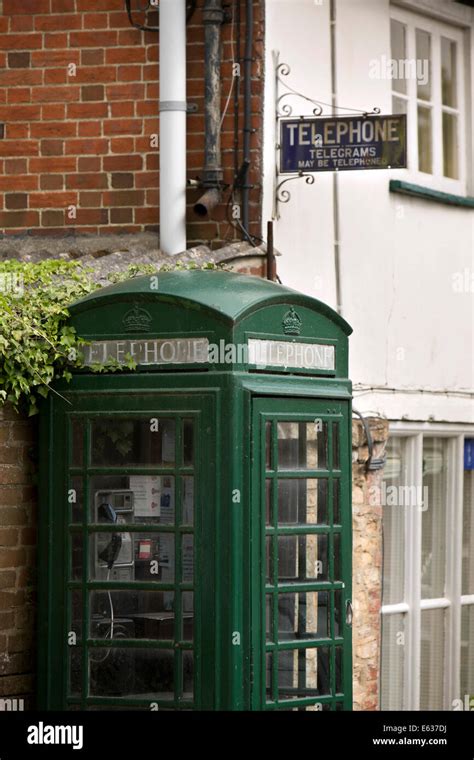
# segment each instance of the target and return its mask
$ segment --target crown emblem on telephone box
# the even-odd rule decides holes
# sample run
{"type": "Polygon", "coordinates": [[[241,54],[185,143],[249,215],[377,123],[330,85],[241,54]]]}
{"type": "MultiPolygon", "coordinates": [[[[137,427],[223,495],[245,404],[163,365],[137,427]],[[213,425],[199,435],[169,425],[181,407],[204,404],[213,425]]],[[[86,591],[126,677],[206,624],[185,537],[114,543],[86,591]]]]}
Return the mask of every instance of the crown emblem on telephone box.
{"type": "Polygon", "coordinates": [[[122,322],[126,332],[148,332],[150,329],[152,318],[148,311],[135,304],[124,316],[122,322]]]}
{"type": "Polygon", "coordinates": [[[299,335],[301,331],[302,321],[300,317],[296,312],[292,306],[291,308],[284,316],[282,322],[283,330],[285,334],[290,335],[299,335]]]}

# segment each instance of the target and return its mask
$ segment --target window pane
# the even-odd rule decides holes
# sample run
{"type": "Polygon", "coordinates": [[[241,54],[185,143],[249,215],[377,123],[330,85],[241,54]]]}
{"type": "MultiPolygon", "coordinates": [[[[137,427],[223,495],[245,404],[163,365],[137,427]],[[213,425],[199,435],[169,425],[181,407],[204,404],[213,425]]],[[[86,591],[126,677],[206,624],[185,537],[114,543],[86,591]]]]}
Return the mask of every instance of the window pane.
{"type": "Polygon", "coordinates": [[[193,583],[194,567],[194,538],[192,534],[184,534],[182,537],[182,581],[186,583],[193,583]]]}
{"type": "Polygon", "coordinates": [[[393,96],[392,99],[392,109],[393,113],[400,114],[407,114],[407,100],[399,97],[393,96]]]}
{"type": "Polygon", "coordinates": [[[79,467],[83,465],[83,446],[84,424],[83,419],[79,418],[72,418],[72,442],[71,465],[79,467]]]}
{"type": "Polygon", "coordinates": [[[129,590],[116,590],[104,591],[91,591],[90,598],[90,638],[104,639],[115,638],[175,640],[174,611],[174,596],[173,592],[129,590]]]}
{"type": "Polygon", "coordinates": [[[184,650],[182,654],[182,678],[181,695],[183,699],[192,700],[194,695],[194,651],[184,650]]]}
{"type": "MultiPolygon", "coordinates": [[[[463,499],[463,533],[462,556],[462,595],[474,594],[474,470],[464,470],[464,476],[463,499]]],[[[474,637],[473,639],[473,648],[474,646],[474,637]]]]}
{"type": "Polygon", "coordinates": [[[194,462],[194,424],[192,420],[188,419],[183,419],[183,462],[184,466],[192,466],[194,462]]]}
{"type": "Polygon", "coordinates": [[[278,699],[286,699],[308,697],[312,695],[322,696],[330,693],[330,684],[329,669],[330,655],[328,647],[319,647],[315,649],[303,649],[278,652],[278,699]]]}
{"type": "MultiPolygon", "coordinates": [[[[184,476],[182,480],[182,523],[186,525],[193,525],[194,509],[194,476],[184,476]]],[[[163,481],[169,481],[170,485],[174,479],[170,478],[163,478],[163,481]]]]}
{"type": "MultiPolygon", "coordinates": [[[[324,581],[328,579],[328,563],[327,554],[328,536],[323,534],[318,535],[310,534],[311,535],[288,536],[278,536],[278,579],[282,582],[293,580],[304,581],[324,581]]],[[[267,536],[267,551],[270,551],[271,541],[267,536]]],[[[267,559],[268,567],[273,567],[270,555],[267,559]]]]}
{"type": "MultiPolygon", "coordinates": [[[[154,523],[166,525],[174,524],[175,517],[175,477],[168,475],[163,476],[151,475],[120,475],[93,475],[90,480],[90,522],[112,523],[116,517],[117,522],[128,523],[154,523]]],[[[188,505],[192,499],[192,494],[187,489],[188,505]]],[[[184,479],[189,484],[191,477],[184,479]]],[[[187,487],[183,484],[183,491],[187,487]]]]}
{"type": "Polygon", "coordinates": [[[278,469],[319,469],[327,467],[327,423],[318,420],[310,422],[278,422],[278,469]]]}
{"type": "Polygon", "coordinates": [[[443,609],[437,610],[425,610],[421,612],[421,651],[420,674],[420,710],[443,710],[443,692],[444,670],[445,613],[443,609]]]}
{"type": "Polygon", "coordinates": [[[431,38],[430,34],[420,29],[416,29],[416,53],[417,75],[417,98],[429,101],[431,98],[431,38]]]}
{"type": "Polygon", "coordinates": [[[106,416],[92,421],[92,444],[91,459],[92,465],[98,466],[143,465],[155,465],[168,466],[175,463],[175,419],[145,417],[141,419],[127,418],[118,418],[114,416],[106,416]]]}
{"type": "Polygon", "coordinates": [[[405,77],[401,77],[400,74],[404,74],[404,70],[400,65],[400,61],[406,59],[406,27],[398,21],[391,19],[391,53],[392,57],[397,63],[397,74],[400,76],[392,78],[392,86],[395,91],[403,93],[406,93],[407,89],[407,85],[405,77]]]}
{"type": "Polygon", "coordinates": [[[382,710],[404,710],[403,700],[404,686],[404,665],[406,648],[405,633],[405,614],[400,614],[382,615],[382,642],[381,665],[381,682],[380,705],[382,710]]]}
{"type": "Polygon", "coordinates": [[[405,562],[405,524],[407,505],[401,503],[400,497],[402,490],[407,485],[407,465],[406,456],[407,442],[405,438],[392,438],[388,443],[386,452],[387,458],[384,470],[384,479],[382,487],[383,543],[383,604],[389,604],[398,603],[404,600],[405,562]]]}
{"type": "Polygon", "coordinates": [[[115,647],[93,648],[89,654],[89,670],[90,682],[89,695],[94,696],[122,696],[148,698],[152,701],[156,699],[174,699],[174,652],[170,650],[119,648],[115,647]]]}
{"type": "Polygon", "coordinates": [[[443,111],[442,118],[443,140],[443,175],[454,179],[459,179],[458,162],[458,119],[457,115],[443,111]]]}
{"type": "Polygon", "coordinates": [[[421,591],[421,598],[438,598],[444,596],[445,590],[445,555],[446,533],[446,514],[449,507],[447,499],[447,463],[448,439],[427,438],[423,442],[423,483],[424,491],[427,495],[423,506],[422,519],[421,591]]]}
{"type": "Polygon", "coordinates": [[[419,171],[427,173],[432,173],[432,126],[431,109],[419,106],[418,107],[418,165],[419,171]]]}
{"type": "MultiPolygon", "coordinates": [[[[461,693],[460,698],[464,700],[465,694],[474,699],[474,605],[466,605],[462,607],[461,620],[461,668],[460,679],[461,693]]],[[[474,703],[471,708],[474,707],[474,703]]]]}
{"type": "Polygon", "coordinates": [[[152,581],[174,582],[175,551],[174,542],[174,533],[133,533],[125,532],[101,532],[90,534],[90,580],[152,581]]]}
{"type": "Polygon", "coordinates": [[[290,478],[278,480],[278,525],[328,524],[328,481],[324,478],[313,479],[290,478]]]}
{"type": "Polygon", "coordinates": [[[278,594],[278,641],[285,641],[297,640],[307,638],[320,638],[327,635],[329,610],[328,605],[328,592],[298,592],[278,594]]]}
{"type": "Polygon", "coordinates": [[[457,92],[456,49],[456,43],[443,37],[441,39],[441,55],[442,77],[442,104],[452,107],[457,107],[457,92]]]}
{"type": "Polygon", "coordinates": [[[69,480],[68,495],[68,501],[70,508],[70,522],[75,523],[81,523],[83,519],[84,489],[82,476],[70,476],[69,480]]]}

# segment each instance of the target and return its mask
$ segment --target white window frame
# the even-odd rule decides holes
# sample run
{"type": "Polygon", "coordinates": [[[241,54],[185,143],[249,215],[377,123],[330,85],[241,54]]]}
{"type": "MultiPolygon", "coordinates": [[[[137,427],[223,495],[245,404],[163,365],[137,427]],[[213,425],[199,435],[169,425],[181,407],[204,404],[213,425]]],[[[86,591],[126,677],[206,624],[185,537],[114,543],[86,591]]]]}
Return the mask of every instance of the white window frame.
{"type": "Polygon", "coordinates": [[[448,438],[448,503],[452,508],[446,513],[445,596],[437,599],[421,599],[421,547],[422,509],[416,508],[405,508],[405,560],[404,599],[401,603],[382,605],[380,615],[404,614],[405,643],[402,703],[404,710],[420,710],[421,620],[421,611],[431,609],[447,609],[444,642],[444,667],[443,710],[452,710],[454,700],[463,699],[460,690],[461,614],[462,606],[474,604],[474,594],[461,596],[462,584],[462,530],[463,508],[464,452],[464,439],[474,437],[474,426],[437,423],[390,422],[390,437],[402,437],[406,440],[407,480],[412,487],[422,488],[422,471],[423,437],[448,438]]]}
{"type": "Polygon", "coordinates": [[[418,168],[418,132],[417,104],[425,104],[417,99],[417,81],[413,78],[408,78],[406,95],[396,92],[392,87],[392,96],[407,101],[407,169],[393,171],[393,178],[410,181],[419,185],[451,194],[467,196],[468,179],[468,159],[466,139],[468,118],[470,104],[465,75],[467,64],[466,43],[464,31],[458,26],[391,5],[390,10],[390,18],[399,22],[405,26],[406,34],[406,59],[416,60],[415,30],[419,29],[428,32],[431,36],[431,61],[432,65],[431,90],[432,126],[432,173],[421,172],[418,168]],[[457,100],[457,108],[453,109],[442,105],[441,92],[441,40],[442,36],[456,42],[457,100]],[[458,113],[458,157],[459,179],[448,178],[443,175],[442,110],[458,113]]]}

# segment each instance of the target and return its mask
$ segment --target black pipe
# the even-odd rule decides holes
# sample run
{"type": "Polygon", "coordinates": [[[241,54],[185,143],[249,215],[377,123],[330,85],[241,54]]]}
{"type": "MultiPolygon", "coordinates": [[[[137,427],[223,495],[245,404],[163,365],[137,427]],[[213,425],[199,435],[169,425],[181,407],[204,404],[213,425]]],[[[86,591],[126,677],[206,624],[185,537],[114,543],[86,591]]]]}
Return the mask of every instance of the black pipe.
{"type": "Polygon", "coordinates": [[[205,0],[203,11],[203,18],[205,33],[205,163],[203,172],[202,183],[205,192],[194,206],[194,210],[199,216],[204,216],[216,206],[220,199],[223,176],[221,161],[220,132],[221,104],[221,28],[224,18],[224,11],[222,5],[222,0],[205,0]]]}
{"type": "MultiPolygon", "coordinates": [[[[237,178],[239,170],[239,149],[240,141],[239,118],[239,111],[240,91],[241,77],[240,70],[238,75],[235,79],[234,88],[234,184],[237,178]]],[[[236,58],[240,68],[241,60],[241,9],[240,0],[234,0],[235,25],[236,29],[236,58]]]]}
{"type": "MultiPolygon", "coordinates": [[[[251,84],[252,62],[253,24],[253,0],[246,0],[246,33],[244,59],[244,121],[243,154],[244,163],[248,161],[247,166],[250,166],[250,151],[251,123],[251,84]]],[[[249,232],[249,194],[248,171],[247,171],[242,188],[242,224],[246,238],[249,242],[253,242],[249,232]]]]}

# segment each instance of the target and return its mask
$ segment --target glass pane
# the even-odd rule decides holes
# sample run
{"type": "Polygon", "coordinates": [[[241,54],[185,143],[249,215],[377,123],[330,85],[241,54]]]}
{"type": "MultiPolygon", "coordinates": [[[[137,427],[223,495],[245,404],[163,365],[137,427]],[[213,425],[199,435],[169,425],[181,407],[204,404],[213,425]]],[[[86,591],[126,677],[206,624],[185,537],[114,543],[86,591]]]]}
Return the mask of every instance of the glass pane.
{"type": "Polygon", "coordinates": [[[266,469],[268,470],[272,469],[272,440],[271,436],[272,424],[269,420],[265,424],[265,436],[266,444],[265,442],[266,460],[266,469]]]}
{"type": "Polygon", "coordinates": [[[462,607],[461,618],[461,671],[460,675],[461,697],[464,701],[465,695],[468,695],[473,701],[470,707],[471,711],[474,707],[474,605],[465,605],[462,607]]]}
{"type": "MultiPolygon", "coordinates": [[[[278,578],[281,583],[291,580],[306,581],[323,581],[328,580],[328,536],[324,534],[308,534],[293,536],[278,536],[277,540],[278,548],[278,578]]],[[[272,556],[268,553],[267,564],[270,571],[272,570],[272,556]]],[[[267,552],[271,552],[271,541],[267,539],[267,552]]]]}
{"type": "Polygon", "coordinates": [[[431,35],[423,30],[416,29],[416,49],[417,81],[417,98],[428,101],[431,99],[431,35]]]}
{"type": "Polygon", "coordinates": [[[443,597],[445,592],[445,556],[446,534],[446,515],[448,510],[447,489],[447,461],[448,439],[438,439],[426,437],[423,441],[423,482],[424,492],[427,496],[422,514],[422,545],[421,568],[421,598],[436,598],[443,597]]]}
{"type": "Polygon", "coordinates": [[[191,591],[186,591],[182,593],[181,601],[182,603],[182,631],[181,635],[183,641],[193,641],[194,617],[194,593],[191,591]]]}
{"type": "MultiPolygon", "coordinates": [[[[184,476],[182,480],[182,523],[186,525],[192,525],[194,518],[194,476],[184,476]]],[[[173,478],[164,478],[163,480],[172,484],[174,480],[173,478]]],[[[172,490],[170,489],[170,499],[172,490]]]]}
{"type": "Polygon", "coordinates": [[[182,536],[182,581],[186,583],[193,583],[194,563],[194,537],[190,534],[186,534],[182,536]]]}
{"type": "Polygon", "coordinates": [[[194,693],[194,660],[193,651],[187,650],[182,651],[182,682],[181,695],[183,699],[192,700],[194,693]]]}
{"type": "Polygon", "coordinates": [[[298,478],[278,479],[278,525],[328,524],[328,480],[324,478],[310,479],[298,478]]]}
{"type": "Polygon", "coordinates": [[[339,449],[339,423],[332,423],[332,465],[333,469],[339,469],[340,464],[339,449]]]}
{"type": "Polygon", "coordinates": [[[70,576],[71,580],[82,580],[83,564],[83,542],[81,533],[73,533],[70,535],[71,555],[71,561],[70,576]]]}
{"type": "Polygon", "coordinates": [[[330,661],[329,648],[325,647],[284,651],[277,652],[278,664],[278,699],[286,699],[328,695],[330,691],[330,661]]]}
{"type": "Polygon", "coordinates": [[[462,595],[474,594],[474,470],[464,470],[464,476],[463,499],[463,532],[462,555],[462,595]]]}
{"type": "Polygon", "coordinates": [[[442,77],[442,104],[452,107],[457,107],[457,82],[456,59],[456,43],[441,36],[441,55],[442,77]]]}
{"type": "Polygon", "coordinates": [[[342,596],[342,592],[340,591],[333,592],[334,596],[334,637],[343,636],[343,619],[342,596]]]}
{"type": "Polygon", "coordinates": [[[322,638],[328,636],[329,626],[329,601],[328,592],[297,592],[293,593],[278,594],[278,638],[279,642],[311,638],[322,638]]]}
{"type": "Polygon", "coordinates": [[[390,30],[391,34],[391,57],[397,62],[396,71],[397,77],[392,77],[392,87],[396,92],[407,93],[407,86],[404,69],[399,62],[406,60],[406,29],[403,24],[391,18],[390,30]]]}
{"type": "Polygon", "coordinates": [[[273,641],[273,595],[267,594],[266,599],[265,617],[266,621],[266,641],[273,641]]]}
{"type": "Polygon", "coordinates": [[[327,423],[318,419],[312,422],[278,422],[278,469],[321,469],[327,467],[327,423]]]}
{"type": "Polygon", "coordinates": [[[393,96],[392,99],[392,112],[396,114],[407,114],[407,100],[399,97],[393,96]]]}
{"type": "Polygon", "coordinates": [[[343,691],[343,651],[342,647],[335,647],[335,687],[336,693],[341,694],[343,691]]]}
{"type": "Polygon", "coordinates": [[[421,652],[420,675],[420,710],[443,710],[443,702],[444,661],[445,613],[443,609],[437,610],[425,610],[421,612],[421,652]]]}
{"type": "Polygon", "coordinates": [[[72,430],[71,434],[72,442],[71,465],[75,467],[80,467],[83,465],[84,431],[84,423],[82,418],[73,418],[71,422],[72,430]]]}
{"type": "Polygon", "coordinates": [[[334,574],[333,580],[338,581],[342,580],[341,565],[341,533],[335,533],[333,537],[334,551],[334,574]]]}
{"type": "Polygon", "coordinates": [[[427,173],[432,173],[432,130],[431,109],[420,106],[418,106],[418,165],[419,171],[427,173]]]}
{"type": "Polygon", "coordinates": [[[274,583],[274,566],[272,550],[273,542],[273,537],[267,535],[265,539],[266,553],[266,583],[274,583]]]}
{"type": "Polygon", "coordinates": [[[82,647],[75,646],[77,647],[69,647],[68,651],[69,669],[69,686],[68,691],[70,696],[80,696],[82,689],[82,647]]]}
{"type": "Polygon", "coordinates": [[[70,522],[74,523],[78,523],[82,522],[83,518],[84,492],[83,480],[82,476],[70,476],[69,480],[68,497],[68,502],[70,506],[70,522]]]}
{"type": "Polygon", "coordinates": [[[334,524],[341,524],[340,501],[340,484],[339,480],[333,480],[333,520],[334,524]]]}
{"type": "Polygon", "coordinates": [[[394,614],[392,615],[382,615],[381,621],[382,629],[381,662],[381,677],[380,706],[382,710],[403,710],[404,676],[404,666],[406,646],[405,637],[405,614],[394,614]]]}
{"type": "Polygon", "coordinates": [[[443,175],[454,179],[459,179],[458,160],[458,119],[457,115],[448,113],[443,111],[442,117],[443,139],[443,175]]]}
{"type": "Polygon", "coordinates": [[[407,439],[395,437],[389,440],[386,450],[386,464],[383,472],[382,495],[383,539],[383,604],[399,603],[404,600],[405,562],[405,526],[406,510],[411,506],[400,503],[402,491],[407,485],[407,439]]]}
{"type": "Polygon", "coordinates": [[[134,639],[154,639],[171,640],[175,639],[174,620],[174,592],[127,590],[91,591],[90,598],[90,611],[89,630],[91,638],[104,639],[116,639],[121,638],[134,639]]]}
{"type": "MultiPolygon", "coordinates": [[[[175,477],[168,475],[164,476],[150,475],[100,475],[91,477],[90,504],[91,522],[102,523],[154,523],[166,525],[174,525],[175,517],[175,477]]],[[[183,489],[183,497],[188,500],[183,507],[190,506],[192,514],[192,492],[189,488],[189,477],[182,479],[187,481],[183,489]]]]}
{"type": "Polygon", "coordinates": [[[152,701],[159,699],[174,700],[174,654],[172,650],[122,648],[112,647],[103,647],[89,650],[89,690],[90,696],[118,696],[148,698],[152,701]]]}
{"type": "Polygon", "coordinates": [[[266,697],[267,701],[272,701],[272,694],[273,672],[273,653],[266,653],[265,659],[266,669],[266,697]]]}
{"type": "Polygon", "coordinates": [[[109,416],[92,420],[91,462],[93,466],[137,466],[150,465],[169,466],[175,463],[175,420],[167,418],[145,417],[140,419],[126,418],[118,418],[114,416],[109,416]]]}
{"type": "Polygon", "coordinates": [[[183,422],[183,462],[184,466],[192,466],[194,463],[194,424],[192,420],[184,419],[183,422]]]}
{"type": "Polygon", "coordinates": [[[266,524],[267,526],[273,524],[272,505],[272,501],[271,503],[272,495],[272,482],[270,479],[266,479],[265,484],[265,502],[266,524]]]}
{"type": "Polygon", "coordinates": [[[174,535],[169,533],[154,533],[103,532],[90,534],[90,580],[153,581],[174,582],[175,553],[174,548],[174,535]]]}
{"type": "Polygon", "coordinates": [[[76,641],[79,641],[82,637],[82,625],[83,619],[82,612],[83,608],[82,597],[82,590],[74,590],[69,592],[69,626],[68,635],[73,632],[76,637],[76,641]]]}

